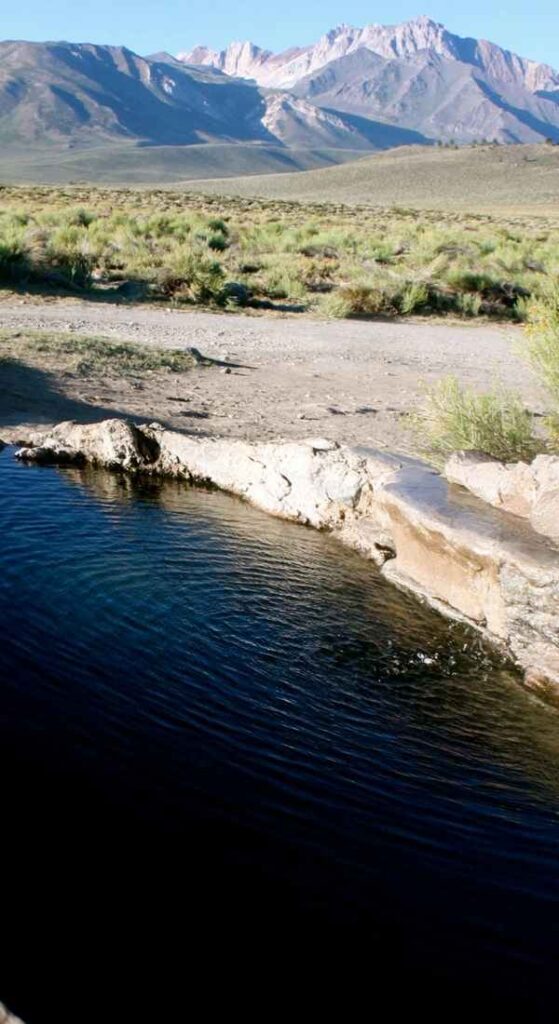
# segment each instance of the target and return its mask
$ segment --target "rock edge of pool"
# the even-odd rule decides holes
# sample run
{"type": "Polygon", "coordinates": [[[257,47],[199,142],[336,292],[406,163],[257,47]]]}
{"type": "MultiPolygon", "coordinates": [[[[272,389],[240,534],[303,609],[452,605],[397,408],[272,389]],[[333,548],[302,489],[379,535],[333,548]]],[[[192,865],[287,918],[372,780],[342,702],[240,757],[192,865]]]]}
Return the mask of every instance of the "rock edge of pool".
{"type": "Polygon", "coordinates": [[[525,682],[555,701],[559,698],[559,457],[540,456],[531,464],[503,465],[479,453],[457,453],[450,459],[443,476],[422,461],[365,448],[351,448],[323,438],[257,443],[227,439],[195,437],[166,429],[159,424],[139,425],[119,418],[90,424],[64,422],[51,429],[27,434],[15,455],[23,461],[56,465],[88,464],[119,472],[172,477],[216,487],[238,496],[269,514],[332,532],[339,540],[380,566],[385,578],[420,597],[447,617],[461,619],[477,629],[509,655],[524,672],[525,682]]]}

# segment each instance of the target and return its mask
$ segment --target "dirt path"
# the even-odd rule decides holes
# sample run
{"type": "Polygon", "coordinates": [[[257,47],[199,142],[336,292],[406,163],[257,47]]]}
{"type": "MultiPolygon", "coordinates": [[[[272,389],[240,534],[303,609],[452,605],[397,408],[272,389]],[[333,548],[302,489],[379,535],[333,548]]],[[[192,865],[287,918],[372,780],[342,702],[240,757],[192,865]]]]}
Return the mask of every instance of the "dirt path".
{"type": "Polygon", "coordinates": [[[90,418],[113,411],[161,421],[191,431],[258,438],[322,435],[345,441],[408,450],[411,442],[405,431],[408,412],[418,403],[422,384],[451,373],[472,386],[485,388],[496,382],[520,390],[531,409],[542,410],[544,398],[526,366],[514,352],[523,337],[519,328],[424,322],[387,322],[327,321],[291,317],[277,318],[111,305],[70,300],[45,301],[13,300],[0,302],[0,327],[92,334],[178,348],[193,346],[216,360],[241,364],[227,372],[219,367],[201,368],[180,377],[154,375],[140,383],[129,379],[90,381],[77,378],[51,382],[43,395],[31,376],[19,384],[19,405],[0,410],[0,425],[62,418],[90,418]]]}

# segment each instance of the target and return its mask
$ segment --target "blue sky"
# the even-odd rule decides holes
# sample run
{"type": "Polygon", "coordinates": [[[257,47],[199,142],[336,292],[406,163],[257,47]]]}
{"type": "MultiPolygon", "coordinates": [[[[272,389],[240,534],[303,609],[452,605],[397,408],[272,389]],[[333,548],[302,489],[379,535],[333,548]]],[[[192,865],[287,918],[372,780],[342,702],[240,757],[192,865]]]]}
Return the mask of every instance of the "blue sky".
{"type": "Polygon", "coordinates": [[[494,3],[489,0],[470,0],[459,9],[449,3],[421,0],[380,0],[376,3],[351,0],[283,0],[275,5],[269,0],[107,0],[49,0],[25,0],[19,3],[0,0],[0,36],[6,39],[59,39],[124,44],[144,55],[161,49],[173,53],[201,42],[220,48],[233,39],[250,39],[268,48],[277,50],[292,45],[312,42],[325,31],[344,21],[358,26],[372,22],[391,24],[426,13],[458,34],[487,38],[521,54],[559,67],[559,0],[504,0],[494,3]]]}

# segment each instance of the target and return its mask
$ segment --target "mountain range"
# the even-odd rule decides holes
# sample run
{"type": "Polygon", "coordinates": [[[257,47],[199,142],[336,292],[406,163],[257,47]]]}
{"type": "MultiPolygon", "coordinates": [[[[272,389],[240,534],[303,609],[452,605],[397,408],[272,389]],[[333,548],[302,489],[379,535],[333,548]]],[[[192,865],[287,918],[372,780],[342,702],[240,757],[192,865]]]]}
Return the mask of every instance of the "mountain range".
{"type": "Polygon", "coordinates": [[[295,47],[277,55],[249,43],[233,43],[220,53],[202,46],[173,56],[163,52],[143,57],[122,46],[61,42],[0,41],[0,174],[13,178],[20,167],[28,177],[84,175],[83,159],[75,156],[95,149],[91,173],[106,179],[118,170],[135,181],[134,162],[143,181],[166,172],[166,148],[169,166],[180,167],[179,177],[204,176],[204,151],[208,153],[205,176],[323,166],[392,147],[452,140],[463,142],[486,139],[502,142],[533,142],[548,138],[559,143],[559,76],[551,67],[516,56],[492,43],[458,37],[433,20],[423,17],[395,26],[370,25],[360,29],[342,25],[323,36],[314,46],[295,47]],[[106,152],[104,166],[97,156],[106,152]]]}
{"type": "Polygon", "coordinates": [[[123,47],[65,43],[1,42],[0,47],[0,140],[4,146],[63,143],[82,146],[118,141],[134,140],[153,145],[184,145],[213,142],[260,143],[291,147],[328,148],[364,151],[423,140],[420,134],[356,115],[332,112],[288,91],[261,87],[252,81],[232,77],[215,68],[188,66],[163,53],[146,59],[123,47]]]}
{"type": "Polygon", "coordinates": [[[559,142],[559,74],[550,67],[518,56],[492,43],[453,35],[442,25],[424,16],[395,26],[369,25],[361,29],[342,24],[308,47],[296,47],[275,55],[249,42],[233,43],[221,53],[200,45],[176,56],[184,64],[217,68],[229,76],[252,81],[265,88],[281,88],[328,111],[361,116],[416,131],[431,140],[467,142],[484,138],[501,142],[533,142],[549,137],[559,142]]]}

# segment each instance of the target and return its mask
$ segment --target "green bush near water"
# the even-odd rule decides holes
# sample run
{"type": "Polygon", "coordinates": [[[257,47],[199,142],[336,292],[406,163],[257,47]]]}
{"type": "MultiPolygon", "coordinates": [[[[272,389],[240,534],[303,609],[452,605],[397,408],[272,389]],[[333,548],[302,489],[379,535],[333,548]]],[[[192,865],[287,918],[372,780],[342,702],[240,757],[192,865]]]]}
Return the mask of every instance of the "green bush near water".
{"type": "Polygon", "coordinates": [[[478,450],[505,462],[529,461],[542,451],[559,452],[559,289],[554,288],[545,299],[536,300],[527,305],[528,322],[525,328],[521,353],[530,363],[549,394],[550,412],[544,420],[545,436],[536,431],[534,419],[517,394],[500,390],[479,394],[461,386],[454,377],[442,379],[427,391],[423,407],[413,420],[415,431],[434,461],[439,463],[454,450],[478,450]]]}
{"type": "Polygon", "coordinates": [[[461,387],[455,377],[446,377],[428,390],[423,408],[414,420],[415,428],[423,443],[435,462],[443,462],[448,455],[457,450],[474,450],[484,452],[504,462],[529,461],[543,449],[542,441],[534,434],[533,418],[515,393],[497,390],[479,394],[468,388],[461,387]]]}
{"type": "Polygon", "coordinates": [[[525,346],[528,357],[537,374],[549,392],[554,404],[555,412],[559,414],[559,284],[547,299],[533,302],[528,308],[528,322],[525,332],[525,346]]]}

